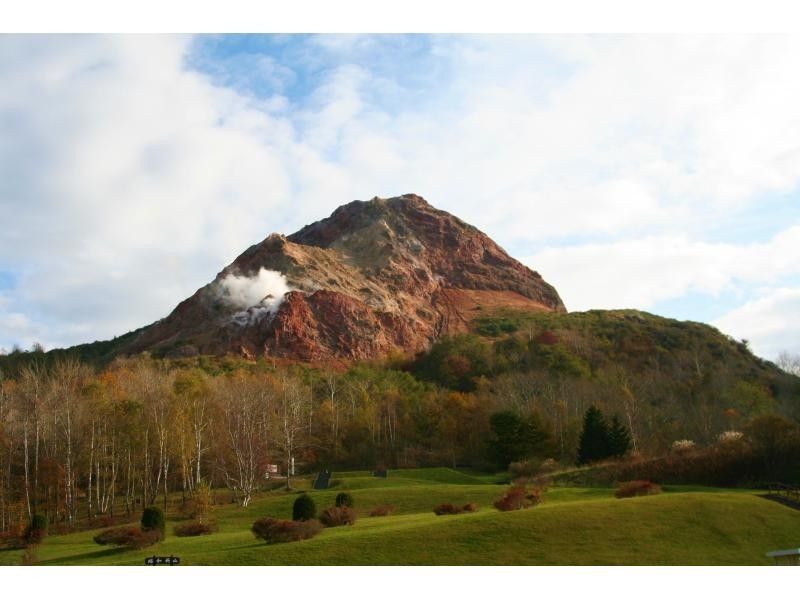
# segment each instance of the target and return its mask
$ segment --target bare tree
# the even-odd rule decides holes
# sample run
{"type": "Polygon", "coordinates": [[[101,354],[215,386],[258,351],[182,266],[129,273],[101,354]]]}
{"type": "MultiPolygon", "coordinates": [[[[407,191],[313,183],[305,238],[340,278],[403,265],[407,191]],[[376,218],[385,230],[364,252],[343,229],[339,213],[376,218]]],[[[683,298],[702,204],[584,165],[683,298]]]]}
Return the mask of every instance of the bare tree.
{"type": "Polygon", "coordinates": [[[787,351],[781,351],[777,359],[776,364],[780,368],[786,372],[800,377],[800,354],[793,354],[787,351]]]}
{"type": "Polygon", "coordinates": [[[62,456],[64,465],[64,499],[66,518],[68,522],[74,522],[77,516],[77,505],[76,470],[75,466],[77,433],[79,428],[81,411],[79,401],[83,384],[90,374],[86,366],[73,359],[68,359],[57,362],[49,379],[49,391],[52,396],[62,442],[63,450],[62,456]]]}
{"type": "Polygon", "coordinates": [[[219,381],[216,386],[218,399],[221,404],[228,448],[229,459],[224,468],[227,485],[238,495],[242,506],[246,508],[258,486],[258,482],[266,461],[263,421],[263,414],[271,410],[272,396],[269,385],[239,373],[231,378],[219,381]]]}
{"type": "Polygon", "coordinates": [[[339,428],[339,399],[341,384],[339,374],[332,370],[327,370],[323,375],[323,387],[330,410],[331,444],[332,456],[335,460],[337,452],[339,428]]]}
{"type": "Polygon", "coordinates": [[[283,375],[278,388],[278,412],[283,452],[286,460],[286,488],[291,488],[292,467],[296,451],[300,448],[300,434],[304,427],[305,418],[310,411],[311,395],[310,389],[299,380],[283,375]]]}

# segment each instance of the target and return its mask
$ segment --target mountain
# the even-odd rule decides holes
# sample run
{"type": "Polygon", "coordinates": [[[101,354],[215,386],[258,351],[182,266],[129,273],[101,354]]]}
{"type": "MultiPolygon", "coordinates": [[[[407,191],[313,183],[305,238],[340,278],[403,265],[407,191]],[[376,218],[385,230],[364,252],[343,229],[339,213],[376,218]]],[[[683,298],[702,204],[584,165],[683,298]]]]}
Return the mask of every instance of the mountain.
{"type": "Polygon", "coordinates": [[[446,212],[434,208],[421,197],[411,194],[393,198],[351,202],[338,208],[328,217],[287,236],[275,234],[248,248],[210,282],[181,303],[167,317],[124,338],[117,353],[153,352],[167,356],[235,353],[251,357],[266,356],[306,361],[343,361],[376,358],[398,351],[409,355],[427,349],[436,338],[467,330],[470,322],[486,310],[500,307],[545,312],[567,312],[557,292],[538,274],[511,257],[484,233],[446,212]]]}

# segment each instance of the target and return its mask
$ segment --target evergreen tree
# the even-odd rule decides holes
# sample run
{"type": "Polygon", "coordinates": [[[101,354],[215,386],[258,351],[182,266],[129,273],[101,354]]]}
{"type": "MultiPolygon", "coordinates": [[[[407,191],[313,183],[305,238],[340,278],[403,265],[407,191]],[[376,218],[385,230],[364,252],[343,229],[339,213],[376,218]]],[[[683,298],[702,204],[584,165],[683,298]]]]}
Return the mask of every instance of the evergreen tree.
{"type": "Polygon", "coordinates": [[[532,414],[522,420],[521,439],[523,450],[522,458],[539,457],[547,457],[551,456],[554,449],[554,440],[536,412],[532,414]]]}
{"type": "Polygon", "coordinates": [[[491,436],[489,442],[489,457],[497,466],[503,469],[507,468],[509,463],[519,458],[520,450],[520,439],[522,424],[521,418],[516,413],[509,411],[493,413],[490,418],[491,436]]]}
{"type": "Polygon", "coordinates": [[[160,508],[153,506],[144,508],[141,519],[141,531],[154,531],[159,533],[162,539],[165,534],[165,517],[163,512],[160,508]]]}
{"type": "Polygon", "coordinates": [[[307,494],[303,492],[295,501],[293,505],[293,515],[292,519],[295,521],[307,521],[316,518],[316,506],[314,500],[307,494]]]}
{"type": "Polygon", "coordinates": [[[628,429],[615,414],[612,419],[609,431],[609,440],[610,456],[624,456],[630,450],[632,442],[630,433],[628,429]]]}
{"type": "Polygon", "coordinates": [[[578,453],[577,464],[580,465],[603,459],[611,455],[609,428],[601,411],[595,405],[591,405],[584,415],[583,429],[581,433],[578,453]]]}
{"type": "Polygon", "coordinates": [[[524,419],[512,411],[501,411],[493,414],[490,419],[490,425],[492,433],[489,443],[489,457],[499,468],[506,469],[512,461],[519,461],[535,456],[541,456],[547,452],[551,444],[551,439],[537,416],[532,415],[524,419]]]}

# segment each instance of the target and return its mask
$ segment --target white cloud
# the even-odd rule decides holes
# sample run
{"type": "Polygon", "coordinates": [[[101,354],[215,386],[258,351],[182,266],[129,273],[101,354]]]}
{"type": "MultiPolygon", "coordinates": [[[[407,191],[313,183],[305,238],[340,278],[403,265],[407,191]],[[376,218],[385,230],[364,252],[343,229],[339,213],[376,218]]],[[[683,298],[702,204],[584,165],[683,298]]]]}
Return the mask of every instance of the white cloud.
{"type": "Polygon", "coordinates": [[[747,339],[753,351],[774,361],[783,350],[794,354],[800,354],[800,320],[797,316],[800,312],[800,288],[779,288],[766,293],[762,296],[735,309],[713,322],[720,330],[734,337],[747,339]]]}
{"type": "Polygon", "coordinates": [[[800,226],[794,226],[781,232],[765,243],[730,244],[693,241],[685,236],[653,236],[609,243],[595,243],[544,250],[522,260],[531,267],[538,269],[547,280],[556,286],[569,309],[576,310],[599,308],[629,308],[648,309],[658,302],[692,293],[706,294],[713,297],[723,292],[733,292],[742,285],[765,285],[800,272],[800,226]]]}
{"type": "Polygon", "coordinates": [[[282,95],[297,79],[292,64],[248,54],[245,68],[231,59],[209,78],[186,68],[190,38],[161,36],[0,37],[0,207],[6,226],[0,228],[0,267],[18,274],[0,309],[0,344],[19,337],[18,328],[4,324],[9,314],[22,312],[47,345],[106,338],[162,317],[245,248],[273,231],[289,232],[350,200],[415,192],[486,231],[500,243],[526,246],[590,235],[593,243],[535,253],[528,261],[560,290],[569,308],[644,306],[689,292],[716,294],[748,285],[778,286],[780,278],[797,271],[798,229],[785,222],[785,232],[764,243],[713,243],[703,237],[710,224],[757,205],[768,195],[796,190],[800,176],[800,83],[799,37],[466,36],[432,38],[425,61],[409,66],[402,48],[373,37],[314,38],[298,56],[318,67],[302,99],[282,95]],[[273,95],[258,97],[244,79],[249,67],[273,95]]]}
{"type": "Polygon", "coordinates": [[[362,67],[342,66],[322,89],[331,103],[325,120],[333,130],[310,125],[307,141],[337,148],[331,162],[345,176],[353,197],[416,191],[487,230],[502,241],[518,239],[553,239],[574,234],[609,234],[622,235],[699,233],[708,222],[763,199],[764,194],[792,191],[800,178],[800,116],[791,106],[800,102],[800,75],[795,58],[800,52],[800,37],[566,37],[484,36],[460,38],[436,38],[432,52],[447,64],[447,77],[404,102],[402,88],[392,100],[402,107],[389,115],[367,101],[377,79],[362,67]]]}
{"type": "MultiPolygon", "coordinates": [[[[204,76],[185,70],[183,60],[189,39],[164,36],[19,37],[6,35],[0,41],[0,123],[0,208],[7,226],[0,228],[0,268],[12,268],[20,274],[6,310],[28,313],[40,340],[51,346],[110,337],[164,316],[171,308],[205,282],[246,247],[266,236],[292,209],[292,187],[297,180],[323,178],[312,152],[295,144],[293,127],[285,120],[265,112],[263,106],[228,89],[212,86],[204,76]],[[309,155],[309,159],[286,165],[298,153],[309,155]]],[[[0,325],[0,345],[20,337],[19,325],[0,325]]],[[[332,203],[323,196],[316,204],[332,203]]],[[[311,201],[304,209],[317,210],[311,201]]]]}

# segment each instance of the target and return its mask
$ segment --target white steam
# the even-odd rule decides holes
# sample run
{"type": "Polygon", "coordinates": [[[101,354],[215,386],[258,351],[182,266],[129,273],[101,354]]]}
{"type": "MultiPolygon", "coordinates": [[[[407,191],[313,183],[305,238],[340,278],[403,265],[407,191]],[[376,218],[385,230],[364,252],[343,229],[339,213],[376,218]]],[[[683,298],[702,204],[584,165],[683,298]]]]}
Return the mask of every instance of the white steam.
{"type": "Polygon", "coordinates": [[[250,277],[228,274],[218,282],[217,287],[218,296],[223,302],[232,307],[239,310],[230,317],[233,323],[241,325],[249,325],[255,323],[267,315],[273,315],[277,311],[284,299],[285,294],[292,290],[283,274],[262,267],[255,275],[250,277]]]}

